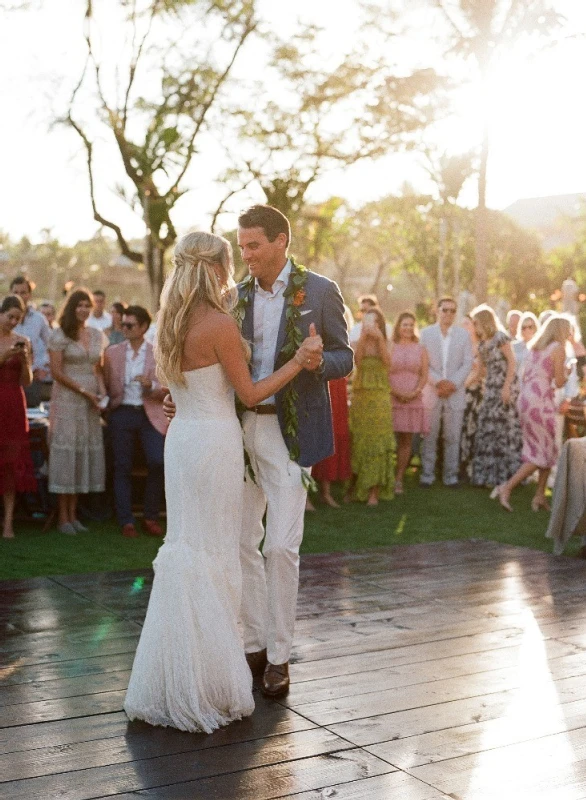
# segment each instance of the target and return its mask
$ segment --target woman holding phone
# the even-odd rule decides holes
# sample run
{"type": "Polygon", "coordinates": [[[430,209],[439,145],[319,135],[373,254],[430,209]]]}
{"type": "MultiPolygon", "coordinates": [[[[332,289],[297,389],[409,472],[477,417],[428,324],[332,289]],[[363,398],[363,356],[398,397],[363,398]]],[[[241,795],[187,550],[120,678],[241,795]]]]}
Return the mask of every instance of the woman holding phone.
{"type": "Polygon", "coordinates": [[[28,423],[26,415],[26,401],[22,387],[30,385],[32,378],[32,353],[29,340],[24,337],[16,335],[13,330],[21,321],[25,313],[25,304],[19,296],[8,295],[0,306],[0,408],[2,408],[2,424],[0,428],[0,491],[4,504],[3,538],[8,539],[14,538],[13,519],[16,492],[35,492],[37,487],[30,454],[28,436],[28,423]]]}
{"type": "Polygon", "coordinates": [[[366,502],[368,506],[377,506],[379,499],[392,499],[394,479],[393,457],[394,445],[391,398],[388,374],[391,362],[391,353],[387,336],[384,316],[379,309],[374,308],[364,315],[361,334],[355,349],[356,370],[353,383],[353,397],[350,411],[351,455],[354,495],[357,500],[366,502]]]}

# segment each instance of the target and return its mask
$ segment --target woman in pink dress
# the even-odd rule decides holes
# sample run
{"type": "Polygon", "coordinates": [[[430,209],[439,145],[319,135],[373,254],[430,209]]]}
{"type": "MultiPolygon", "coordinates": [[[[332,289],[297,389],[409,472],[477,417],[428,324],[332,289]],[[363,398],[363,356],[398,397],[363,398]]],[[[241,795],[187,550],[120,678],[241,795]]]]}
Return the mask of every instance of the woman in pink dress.
{"type": "Polygon", "coordinates": [[[416,317],[410,312],[404,312],[399,315],[393,331],[389,380],[391,389],[393,408],[393,423],[397,446],[397,456],[395,494],[402,494],[404,475],[411,458],[413,433],[428,433],[428,426],[423,402],[422,391],[428,380],[428,357],[426,349],[419,343],[416,327],[416,317]]]}
{"type": "Polygon", "coordinates": [[[568,377],[565,365],[565,344],[572,332],[570,320],[560,315],[553,315],[528,344],[528,351],[524,364],[522,383],[518,404],[523,440],[522,465],[510,479],[496,488],[493,492],[505,509],[512,511],[509,501],[511,491],[537,469],[539,474],[536,492],[531,503],[532,510],[537,511],[541,508],[549,510],[544,495],[550,470],[557,463],[558,451],[555,436],[555,419],[556,411],[553,387],[562,388],[568,377]]]}

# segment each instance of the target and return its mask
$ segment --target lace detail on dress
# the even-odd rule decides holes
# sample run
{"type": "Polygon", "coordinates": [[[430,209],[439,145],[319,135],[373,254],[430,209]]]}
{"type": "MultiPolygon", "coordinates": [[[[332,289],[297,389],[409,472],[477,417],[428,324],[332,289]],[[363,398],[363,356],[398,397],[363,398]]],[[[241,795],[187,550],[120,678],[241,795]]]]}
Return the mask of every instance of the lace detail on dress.
{"type": "Polygon", "coordinates": [[[167,504],[167,535],[154,563],[155,577],[146,616],[131,675],[124,708],[130,718],[189,731],[210,731],[253,713],[252,676],[246,662],[238,625],[241,591],[239,544],[241,527],[244,465],[241,429],[235,411],[233,392],[220,364],[185,373],[188,387],[170,387],[178,411],[168,430],[165,446],[165,481],[167,504]]]}

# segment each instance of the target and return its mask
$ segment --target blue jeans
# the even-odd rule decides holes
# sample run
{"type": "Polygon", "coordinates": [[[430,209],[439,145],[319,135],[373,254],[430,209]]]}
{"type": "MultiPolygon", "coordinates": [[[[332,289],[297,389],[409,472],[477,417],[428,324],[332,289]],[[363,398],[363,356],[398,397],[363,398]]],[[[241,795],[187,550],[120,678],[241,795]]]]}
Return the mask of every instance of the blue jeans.
{"type": "Polygon", "coordinates": [[[148,472],[146,482],[144,500],[144,518],[150,520],[157,520],[162,505],[164,488],[164,436],[155,429],[149,420],[143,407],[121,406],[111,412],[109,423],[114,460],[114,492],[117,521],[121,525],[135,522],[132,512],[132,481],[131,476],[135,435],[139,435],[144,454],[146,459],[148,472]]]}

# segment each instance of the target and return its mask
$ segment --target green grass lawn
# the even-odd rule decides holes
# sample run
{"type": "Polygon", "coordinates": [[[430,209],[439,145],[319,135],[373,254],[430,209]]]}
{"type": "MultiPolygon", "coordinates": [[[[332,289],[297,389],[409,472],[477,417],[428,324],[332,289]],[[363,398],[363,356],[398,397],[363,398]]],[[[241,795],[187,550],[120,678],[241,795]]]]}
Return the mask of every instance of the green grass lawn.
{"type": "MultiPolygon", "coordinates": [[[[529,509],[534,486],[521,487],[513,494],[512,503],[515,510],[512,514],[501,509],[496,501],[491,501],[487,490],[464,487],[457,490],[446,489],[440,484],[424,490],[417,486],[415,476],[409,475],[405,494],[375,508],[368,508],[363,504],[352,503],[338,510],[319,505],[315,512],[306,514],[306,525],[302,553],[314,553],[336,551],[349,551],[393,545],[459,539],[482,538],[551,552],[552,542],[543,537],[549,520],[545,512],[534,513],[529,509]]],[[[74,537],[63,535],[54,530],[42,534],[40,525],[17,525],[15,540],[0,540],[0,579],[145,568],[150,567],[161,541],[145,535],[135,539],[123,539],[115,522],[90,523],[91,531],[74,537]]],[[[579,550],[579,541],[576,537],[567,547],[567,555],[579,550]]]]}

